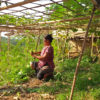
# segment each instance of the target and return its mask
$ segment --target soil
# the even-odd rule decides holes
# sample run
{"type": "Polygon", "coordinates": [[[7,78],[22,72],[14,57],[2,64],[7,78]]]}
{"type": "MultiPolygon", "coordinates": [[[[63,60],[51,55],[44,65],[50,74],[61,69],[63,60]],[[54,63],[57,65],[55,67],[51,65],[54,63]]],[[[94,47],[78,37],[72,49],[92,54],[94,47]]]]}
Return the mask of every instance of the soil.
{"type": "Polygon", "coordinates": [[[0,100],[55,100],[55,97],[52,95],[48,94],[44,94],[40,93],[42,94],[36,92],[32,93],[27,92],[27,88],[33,88],[31,89],[42,87],[40,86],[45,85],[49,86],[52,84],[49,82],[44,82],[39,80],[35,78],[32,78],[26,83],[14,85],[10,85],[4,86],[0,88],[0,100]]]}

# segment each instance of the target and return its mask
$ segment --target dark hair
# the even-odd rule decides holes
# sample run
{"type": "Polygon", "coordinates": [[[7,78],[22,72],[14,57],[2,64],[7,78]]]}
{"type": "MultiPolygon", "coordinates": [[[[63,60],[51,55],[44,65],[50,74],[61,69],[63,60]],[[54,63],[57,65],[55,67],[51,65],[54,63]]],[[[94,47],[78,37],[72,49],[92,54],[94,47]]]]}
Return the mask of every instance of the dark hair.
{"type": "Polygon", "coordinates": [[[45,39],[50,41],[51,43],[53,39],[52,34],[49,34],[45,36],[45,39]]]}

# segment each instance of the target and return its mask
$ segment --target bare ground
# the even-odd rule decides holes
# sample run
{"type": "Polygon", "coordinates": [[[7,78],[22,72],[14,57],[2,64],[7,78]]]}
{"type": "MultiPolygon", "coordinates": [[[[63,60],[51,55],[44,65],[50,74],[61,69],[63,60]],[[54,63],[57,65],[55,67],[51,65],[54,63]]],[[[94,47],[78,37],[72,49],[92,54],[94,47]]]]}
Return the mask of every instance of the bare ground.
{"type": "Polygon", "coordinates": [[[55,97],[52,95],[48,94],[36,93],[38,92],[31,93],[27,92],[27,88],[32,88],[33,89],[41,87],[43,85],[51,86],[50,85],[52,84],[49,82],[44,82],[39,80],[35,78],[32,78],[26,83],[15,85],[10,85],[4,86],[0,88],[0,100],[55,100],[55,97]]]}

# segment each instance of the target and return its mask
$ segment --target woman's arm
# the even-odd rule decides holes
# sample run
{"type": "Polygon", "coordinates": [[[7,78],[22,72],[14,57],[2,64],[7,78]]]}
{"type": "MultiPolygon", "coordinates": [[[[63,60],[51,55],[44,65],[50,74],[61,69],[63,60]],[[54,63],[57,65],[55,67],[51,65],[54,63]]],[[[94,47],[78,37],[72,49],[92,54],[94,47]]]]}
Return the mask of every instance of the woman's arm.
{"type": "Polygon", "coordinates": [[[36,52],[33,54],[41,54],[41,52],[36,52]]]}
{"type": "Polygon", "coordinates": [[[46,58],[48,54],[46,53],[42,56],[33,55],[31,56],[40,60],[42,60],[46,58]]]}
{"type": "Polygon", "coordinates": [[[41,52],[35,52],[35,54],[32,50],[31,55],[41,54],[41,52]]]}
{"type": "Polygon", "coordinates": [[[51,50],[51,48],[47,48],[44,54],[42,55],[44,56],[38,56],[34,54],[31,56],[40,60],[44,60],[45,58],[49,57],[51,50]]]}

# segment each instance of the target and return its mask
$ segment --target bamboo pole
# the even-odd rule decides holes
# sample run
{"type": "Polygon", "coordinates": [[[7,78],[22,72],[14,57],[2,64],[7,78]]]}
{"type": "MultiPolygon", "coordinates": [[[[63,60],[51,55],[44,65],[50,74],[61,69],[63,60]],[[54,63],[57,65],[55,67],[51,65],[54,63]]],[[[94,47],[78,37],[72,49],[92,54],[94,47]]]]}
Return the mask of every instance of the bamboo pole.
{"type": "Polygon", "coordinates": [[[89,29],[93,18],[94,13],[96,9],[94,6],[92,13],[87,27],[85,36],[83,44],[82,50],[80,54],[80,55],[76,68],[74,76],[73,81],[72,87],[70,95],[69,100],[72,100],[73,96],[74,90],[75,85],[78,72],[78,68],[79,69],[82,58],[84,52],[86,41],[86,40],[88,36],[89,29]]]}
{"type": "Polygon", "coordinates": [[[14,4],[10,5],[9,6],[0,8],[0,12],[2,10],[6,10],[7,9],[16,7],[24,5],[30,3],[37,1],[39,0],[23,0],[25,1],[14,4]]]}
{"type": "MultiPolygon", "coordinates": [[[[82,24],[84,25],[80,24],[82,25],[78,24],[80,25],[74,24],[70,25],[60,25],[49,27],[44,26],[46,27],[44,27],[40,26],[42,27],[32,26],[25,26],[27,25],[23,26],[16,26],[12,25],[14,26],[7,25],[3,26],[4,25],[0,25],[0,29],[9,31],[10,30],[14,29],[15,30],[21,31],[28,30],[32,31],[35,30],[56,30],[61,29],[62,30],[76,28],[85,28],[86,26],[86,24],[82,24]]],[[[92,26],[100,27],[100,24],[93,24],[92,26]]],[[[39,25],[38,24],[38,26],[39,26],[39,25]]]]}
{"type": "MultiPolygon", "coordinates": [[[[90,19],[90,16],[86,16],[88,17],[82,17],[69,19],[61,20],[51,21],[41,22],[34,24],[31,25],[37,25],[40,24],[38,25],[45,24],[52,24],[62,22],[70,22],[80,20],[86,20],[90,19]]],[[[96,15],[98,16],[94,16],[94,18],[100,18],[100,15],[96,15]]]]}
{"type": "MultiPolygon", "coordinates": [[[[65,26],[59,26],[53,27],[55,26],[51,27],[38,27],[38,29],[36,25],[36,28],[34,25],[33,27],[29,26],[30,27],[22,26],[24,27],[20,26],[15,26],[11,27],[7,25],[3,26],[0,25],[1,30],[2,29],[7,29],[5,30],[9,29],[8,30],[12,29],[21,30],[56,30],[60,28],[63,28],[65,26]]],[[[75,27],[75,25],[71,25],[71,28],[68,24],[65,28],[66,30],[67,28],[70,29],[73,27],[75,27]]],[[[78,27],[79,27],[79,26],[78,25],[78,27]]]]}
{"type": "MultiPolygon", "coordinates": [[[[21,6],[26,9],[18,10],[14,10],[12,13],[11,11],[12,14],[17,12],[21,12],[26,10],[29,9],[33,10],[33,8],[37,8],[49,5],[54,4],[54,3],[49,3],[45,4],[39,4],[36,6],[30,7],[32,8],[28,8],[24,6],[21,6]]],[[[56,2],[57,3],[62,1],[60,1],[56,2]]],[[[8,14],[10,13],[5,13],[8,14]]],[[[40,17],[41,17],[41,16],[40,15],[40,17]]]]}

